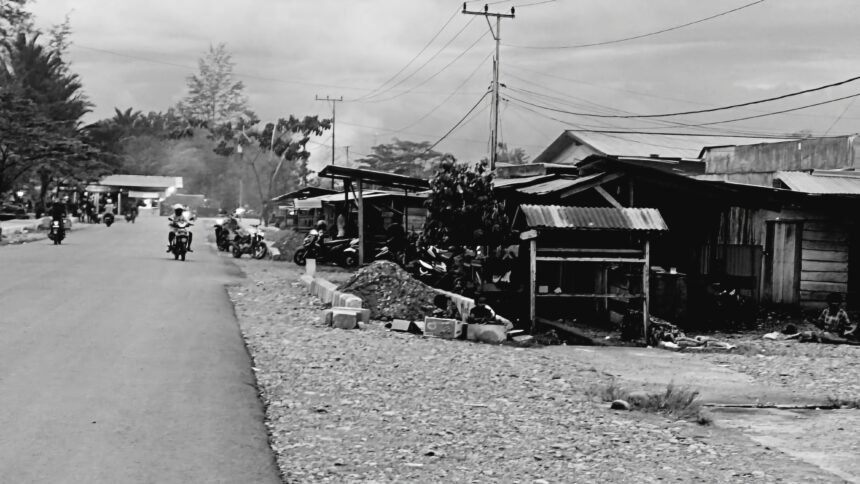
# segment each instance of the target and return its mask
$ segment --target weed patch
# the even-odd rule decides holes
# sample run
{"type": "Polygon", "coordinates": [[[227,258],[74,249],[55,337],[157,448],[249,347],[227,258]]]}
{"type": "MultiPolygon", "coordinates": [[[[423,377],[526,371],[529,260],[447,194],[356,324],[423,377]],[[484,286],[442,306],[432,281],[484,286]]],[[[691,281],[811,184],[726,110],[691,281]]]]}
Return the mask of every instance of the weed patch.
{"type": "Polygon", "coordinates": [[[658,414],[671,418],[687,420],[707,426],[713,422],[711,415],[702,407],[698,391],[682,386],[677,386],[672,383],[668,384],[664,391],[656,392],[631,392],[618,385],[617,380],[613,379],[602,385],[596,385],[586,390],[586,394],[590,399],[605,402],[611,402],[617,400],[623,400],[629,403],[632,410],[658,414]]]}

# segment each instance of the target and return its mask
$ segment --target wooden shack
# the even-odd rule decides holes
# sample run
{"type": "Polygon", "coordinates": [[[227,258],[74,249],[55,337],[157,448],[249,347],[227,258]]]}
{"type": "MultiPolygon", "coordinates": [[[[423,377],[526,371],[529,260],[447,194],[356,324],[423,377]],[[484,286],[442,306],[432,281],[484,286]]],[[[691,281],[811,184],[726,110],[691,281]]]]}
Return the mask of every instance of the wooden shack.
{"type": "Polygon", "coordinates": [[[606,311],[611,300],[639,307],[643,317],[643,326],[647,328],[649,313],[650,240],[656,235],[669,229],[658,210],[650,208],[584,207],[528,204],[520,206],[513,224],[522,231],[523,246],[520,252],[527,254],[529,268],[528,297],[529,319],[534,325],[538,318],[555,319],[592,310],[606,311]]]}

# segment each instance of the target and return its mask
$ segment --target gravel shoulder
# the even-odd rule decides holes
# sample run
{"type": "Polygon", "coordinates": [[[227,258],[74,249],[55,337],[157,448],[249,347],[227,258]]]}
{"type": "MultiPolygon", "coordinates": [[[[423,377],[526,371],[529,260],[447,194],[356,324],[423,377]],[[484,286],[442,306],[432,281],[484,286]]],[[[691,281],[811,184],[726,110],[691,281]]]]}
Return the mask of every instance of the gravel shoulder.
{"type": "Polygon", "coordinates": [[[249,350],[253,357],[274,451],[286,482],[508,482],[844,482],[838,477],[722,426],[705,426],[634,412],[615,412],[590,397],[592,389],[607,384],[609,376],[558,349],[518,348],[433,339],[386,331],[376,322],[365,330],[343,331],[321,325],[319,304],[307,295],[292,265],[242,259],[237,262],[247,276],[241,284],[228,288],[249,350]]]}

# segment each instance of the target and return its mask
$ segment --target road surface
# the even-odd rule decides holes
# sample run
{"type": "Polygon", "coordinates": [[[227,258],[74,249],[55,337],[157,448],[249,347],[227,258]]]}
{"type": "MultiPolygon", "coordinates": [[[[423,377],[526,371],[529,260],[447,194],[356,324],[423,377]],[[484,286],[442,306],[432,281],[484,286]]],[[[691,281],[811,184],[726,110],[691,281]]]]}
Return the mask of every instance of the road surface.
{"type": "Polygon", "coordinates": [[[224,286],[239,276],[238,270],[206,245],[202,225],[196,229],[195,250],[183,264],[166,253],[166,218],[144,216],[132,225],[120,220],[109,229],[102,225],[71,233],[62,246],[54,247],[47,240],[24,245],[0,247],[0,477],[6,483],[278,483],[277,469],[268,442],[251,364],[224,286]]]}

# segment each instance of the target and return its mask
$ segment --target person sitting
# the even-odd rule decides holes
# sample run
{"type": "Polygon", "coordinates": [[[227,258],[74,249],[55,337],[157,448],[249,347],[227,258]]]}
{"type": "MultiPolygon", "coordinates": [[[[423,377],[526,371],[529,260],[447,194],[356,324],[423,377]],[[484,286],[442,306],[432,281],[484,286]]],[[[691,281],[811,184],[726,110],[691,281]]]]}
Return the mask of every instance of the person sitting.
{"type": "Polygon", "coordinates": [[[838,293],[830,293],[827,298],[827,302],[828,306],[823,310],[814,324],[825,331],[845,338],[856,338],[858,335],[857,328],[857,324],[852,324],[845,309],[841,307],[842,303],[842,296],[838,293]]]}
{"type": "MultiPolygon", "coordinates": [[[[168,247],[166,252],[172,252],[173,248],[173,244],[176,236],[176,227],[178,223],[186,223],[190,224],[190,222],[184,215],[184,208],[180,203],[173,206],[174,212],[174,216],[172,217],[170,225],[171,229],[168,236],[169,242],[168,247]]],[[[191,246],[192,238],[192,234],[190,230],[188,230],[187,252],[193,252],[191,246]]]]}

